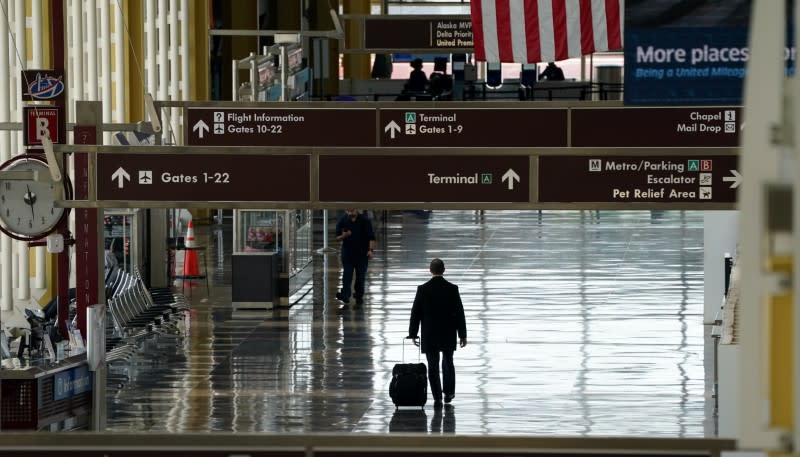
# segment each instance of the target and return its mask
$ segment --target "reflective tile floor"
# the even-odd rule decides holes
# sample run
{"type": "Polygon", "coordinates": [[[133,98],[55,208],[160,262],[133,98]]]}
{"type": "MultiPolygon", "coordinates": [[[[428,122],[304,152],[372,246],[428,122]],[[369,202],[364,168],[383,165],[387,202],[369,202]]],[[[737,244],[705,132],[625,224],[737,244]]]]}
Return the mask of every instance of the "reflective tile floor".
{"type": "Polygon", "coordinates": [[[435,211],[431,213],[389,212],[378,228],[379,250],[369,269],[365,308],[338,312],[334,297],[340,277],[338,254],[314,255],[314,288],[289,309],[232,312],[230,304],[230,229],[223,227],[198,228],[198,236],[207,240],[215,267],[210,298],[202,283],[187,291],[192,304],[185,338],[161,338],[146,342],[141,353],[127,368],[130,379],[122,389],[108,394],[108,427],[110,431],[357,432],[373,433],[404,432],[477,434],[669,436],[698,437],[714,435],[713,399],[710,394],[708,343],[703,322],[703,221],[701,212],[543,211],[435,211]],[[423,410],[395,410],[387,391],[393,364],[419,359],[415,347],[403,344],[416,286],[429,279],[428,264],[436,256],[446,262],[446,278],[459,285],[466,311],[469,344],[455,353],[457,385],[453,406],[435,412],[431,399],[423,410]]]}

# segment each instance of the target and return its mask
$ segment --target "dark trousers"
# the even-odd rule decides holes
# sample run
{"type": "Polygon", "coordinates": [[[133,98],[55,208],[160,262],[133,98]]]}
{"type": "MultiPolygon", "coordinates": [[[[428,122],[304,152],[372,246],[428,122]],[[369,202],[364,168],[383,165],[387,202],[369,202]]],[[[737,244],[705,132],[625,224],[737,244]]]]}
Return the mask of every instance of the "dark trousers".
{"type": "Polygon", "coordinates": [[[357,300],[361,300],[364,294],[365,288],[365,280],[368,263],[368,257],[354,259],[349,256],[342,256],[343,271],[342,286],[341,293],[344,300],[348,301],[351,295],[351,284],[353,277],[353,271],[355,271],[355,281],[353,295],[357,300]]]}
{"type": "Polygon", "coordinates": [[[441,350],[441,364],[442,378],[440,381],[439,371],[440,351],[430,351],[426,352],[426,356],[428,363],[428,376],[432,394],[435,401],[442,401],[442,394],[449,395],[454,394],[455,388],[455,370],[453,360],[454,351],[450,350],[441,350]]]}

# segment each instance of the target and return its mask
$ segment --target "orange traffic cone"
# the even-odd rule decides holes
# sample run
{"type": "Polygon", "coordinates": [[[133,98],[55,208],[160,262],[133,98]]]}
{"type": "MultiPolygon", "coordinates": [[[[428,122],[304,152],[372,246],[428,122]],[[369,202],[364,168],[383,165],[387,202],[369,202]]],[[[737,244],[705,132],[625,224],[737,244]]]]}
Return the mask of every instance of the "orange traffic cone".
{"type": "MultiPolygon", "coordinates": [[[[197,254],[194,249],[186,249],[184,253],[185,256],[184,261],[184,269],[183,276],[197,276],[200,274],[199,269],[197,254]]],[[[187,232],[185,240],[185,248],[191,248],[195,247],[194,229],[192,220],[189,220],[187,227],[187,232]]]]}
{"type": "Polygon", "coordinates": [[[193,220],[189,219],[187,226],[187,231],[185,239],[185,246],[188,247],[194,247],[195,243],[195,237],[194,233],[193,220]]]}

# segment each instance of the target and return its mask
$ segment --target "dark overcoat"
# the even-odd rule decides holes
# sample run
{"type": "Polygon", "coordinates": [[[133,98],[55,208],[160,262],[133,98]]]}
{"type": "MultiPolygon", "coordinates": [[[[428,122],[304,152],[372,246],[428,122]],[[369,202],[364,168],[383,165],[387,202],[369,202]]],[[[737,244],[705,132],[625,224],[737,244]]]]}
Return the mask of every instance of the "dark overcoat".
{"type": "Polygon", "coordinates": [[[416,337],[421,323],[421,348],[423,352],[448,350],[452,351],[456,349],[459,338],[467,338],[465,316],[462,302],[457,286],[447,281],[441,276],[434,276],[426,283],[418,286],[411,314],[409,329],[409,336],[416,337]]]}

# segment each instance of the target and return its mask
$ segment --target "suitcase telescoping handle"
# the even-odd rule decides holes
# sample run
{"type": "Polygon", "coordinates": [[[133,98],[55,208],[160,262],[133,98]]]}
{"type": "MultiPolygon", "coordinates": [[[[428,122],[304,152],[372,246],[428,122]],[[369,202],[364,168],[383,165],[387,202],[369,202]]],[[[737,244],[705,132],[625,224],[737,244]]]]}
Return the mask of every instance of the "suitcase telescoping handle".
{"type": "MultiPolygon", "coordinates": [[[[404,353],[405,349],[404,344],[405,346],[405,340],[413,340],[415,338],[408,336],[403,339],[403,340],[402,363],[406,363],[404,361],[404,353]]],[[[421,344],[419,347],[418,358],[418,362],[422,361],[421,360],[421,344]]]]}

